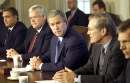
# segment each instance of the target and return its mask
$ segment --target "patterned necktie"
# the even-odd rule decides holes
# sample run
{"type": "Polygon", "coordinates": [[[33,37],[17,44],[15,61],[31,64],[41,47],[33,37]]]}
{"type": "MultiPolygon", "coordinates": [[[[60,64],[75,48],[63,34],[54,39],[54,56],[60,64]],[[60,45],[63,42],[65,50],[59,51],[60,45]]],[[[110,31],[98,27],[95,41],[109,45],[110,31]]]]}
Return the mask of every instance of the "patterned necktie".
{"type": "Polygon", "coordinates": [[[103,75],[103,70],[104,62],[105,52],[105,48],[103,46],[101,49],[101,53],[99,63],[99,74],[102,75],[103,75]]]}
{"type": "Polygon", "coordinates": [[[35,43],[38,35],[38,31],[33,37],[28,50],[28,53],[31,53],[35,43]]]}
{"type": "Polygon", "coordinates": [[[55,59],[55,63],[59,62],[58,61],[58,55],[60,47],[61,42],[62,41],[58,40],[56,46],[56,52],[55,59]]]}

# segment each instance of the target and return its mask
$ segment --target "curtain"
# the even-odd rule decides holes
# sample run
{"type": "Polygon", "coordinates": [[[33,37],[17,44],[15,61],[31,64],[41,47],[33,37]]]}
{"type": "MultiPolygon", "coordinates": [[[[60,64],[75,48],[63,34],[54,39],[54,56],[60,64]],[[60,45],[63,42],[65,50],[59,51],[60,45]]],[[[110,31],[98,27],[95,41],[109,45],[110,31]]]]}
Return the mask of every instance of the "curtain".
{"type": "Polygon", "coordinates": [[[55,0],[56,5],[56,9],[62,10],[64,12],[68,11],[67,10],[67,5],[66,0],[55,0]]]}

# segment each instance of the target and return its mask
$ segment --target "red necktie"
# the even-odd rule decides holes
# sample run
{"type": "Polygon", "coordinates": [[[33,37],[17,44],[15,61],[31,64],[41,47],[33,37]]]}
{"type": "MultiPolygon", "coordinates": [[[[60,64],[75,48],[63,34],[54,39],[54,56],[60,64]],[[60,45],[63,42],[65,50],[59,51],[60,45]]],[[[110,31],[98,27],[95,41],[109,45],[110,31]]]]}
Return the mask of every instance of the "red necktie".
{"type": "Polygon", "coordinates": [[[38,35],[38,33],[36,33],[32,39],[32,40],[29,47],[28,52],[29,53],[31,53],[35,43],[38,35]]]}

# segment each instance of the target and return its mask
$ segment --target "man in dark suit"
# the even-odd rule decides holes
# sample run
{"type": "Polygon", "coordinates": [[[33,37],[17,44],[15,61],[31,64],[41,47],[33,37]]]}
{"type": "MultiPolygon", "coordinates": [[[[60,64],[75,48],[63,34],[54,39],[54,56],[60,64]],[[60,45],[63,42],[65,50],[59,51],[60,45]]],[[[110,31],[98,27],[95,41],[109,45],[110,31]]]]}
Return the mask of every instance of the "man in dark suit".
{"type": "Polygon", "coordinates": [[[130,19],[127,20],[122,23],[121,24],[118,29],[118,39],[120,43],[120,47],[124,54],[125,54],[125,58],[127,59],[127,63],[126,70],[124,66],[124,73],[126,73],[122,76],[121,80],[124,80],[124,82],[120,82],[119,80],[119,83],[130,83],[130,19]]]}
{"type": "Polygon", "coordinates": [[[66,12],[66,14],[68,22],[68,26],[71,27],[75,25],[80,26],[85,26],[85,28],[88,24],[88,16],[90,16],[86,14],[78,8],[77,7],[77,2],[78,4],[77,0],[67,0],[68,6],[68,7],[70,10],[66,12]]]}
{"type": "Polygon", "coordinates": [[[5,27],[2,15],[3,13],[1,9],[0,12],[0,29],[5,28],[5,27]]]}
{"type": "MultiPolygon", "coordinates": [[[[4,21],[2,15],[2,10],[0,10],[0,38],[2,38],[3,29],[5,29],[5,26],[4,21]]],[[[3,53],[4,52],[0,51],[0,55],[3,55],[3,53]]],[[[1,43],[0,48],[3,47],[2,44],[3,43],[1,43]]],[[[2,41],[1,39],[0,42],[3,42],[2,41]]]]}
{"type": "MultiPolygon", "coordinates": [[[[54,35],[51,41],[50,50],[50,54],[47,55],[50,60],[50,62],[46,63],[41,61],[40,59],[36,57],[31,59],[30,63],[33,67],[35,69],[39,69],[43,71],[52,71],[54,72],[64,68],[67,67],[73,70],[77,69],[78,68],[85,63],[84,61],[88,62],[87,61],[88,57],[88,54],[85,41],[81,35],[77,32],[72,29],[74,28],[68,27],[67,26],[67,21],[65,15],[65,14],[58,10],[52,10],[48,15],[48,21],[52,31],[54,35]]],[[[43,60],[44,62],[44,57],[43,60]]],[[[43,56],[45,56],[44,54],[43,56]]]]}
{"type": "Polygon", "coordinates": [[[92,7],[92,14],[98,14],[105,13],[109,15],[110,15],[110,16],[114,21],[117,27],[121,22],[122,22],[119,16],[117,15],[106,11],[106,6],[104,2],[102,1],[104,0],[97,0],[93,2],[92,7]]]}
{"type": "Polygon", "coordinates": [[[12,48],[18,51],[18,52],[22,52],[22,46],[26,35],[27,29],[25,25],[21,22],[18,21],[18,13],[16,9],[12,7],[10,7],[3,10],[3,16],[5,27],[6,28],[2,28],[0,32],[0,39],[1,37],[0,42],[0,54],[1,52],[0,57],[1,59],[5,59],[6,57],[6,50],[12,48]]]}
{"type": "MultiPolygon", "coordinates": [[[[122,51],[120,50],[119,43],[116,38],[112,37],[113,31],[110,31],[115,28],[111,20],[108,16],[104,14],[105,15],[96,15],[90,16],[88,31],[88,33],[90,37],[90,42],[94,44],[93,45],[90,57],[88,61],[85,65],[78,69],[73,72],[72,71],[67,69],[69,75],[71,79],[77,74],[77,75],[83,75],[83,77],[81,76],[81,83],[110,83],[115,81],[118,77],[122,71],[124,66],[124,59],[122,51]],[[83,79],[86,75],[86,79],[82,80],[83,79]]],[[[61,70],[54,75],[53,79],[61,81],[63,80],[64,82],[64,72],[66,72],[66,71],[61,70]],[[62,73],[60,72],[62,71],[62,73]]]]}
{"type": "Polygon", "coordinates": [[[25,65],[29,63],[30,58],[35,57],[33,56],[37,56],[41,57],[41,55],[44,55],[48,50],[50,45],[50,41],[52,37],[53,34],[52,33],[47,23],[46,18],[46,9],[43,7],[39,5],[35,5],[31,7],[30,6],[29,12],[29,16],[31,23],[32,26],[29,29],[27,33],[26,40],[25,38],[24,45],[24,52],[21,54],[20,54],[16,51],[13,49],[9,49],[7,52],[8,57],[11,58],[16,57],[16,56],[21,58],[23,60],[23,64],[25,65]]]}

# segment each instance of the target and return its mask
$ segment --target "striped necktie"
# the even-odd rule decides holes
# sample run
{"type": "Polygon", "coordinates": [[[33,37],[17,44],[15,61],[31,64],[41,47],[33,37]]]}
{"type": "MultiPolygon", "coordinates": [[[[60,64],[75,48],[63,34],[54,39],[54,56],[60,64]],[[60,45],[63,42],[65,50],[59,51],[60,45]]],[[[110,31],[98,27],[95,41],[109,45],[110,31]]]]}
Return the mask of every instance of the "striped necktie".
{"type": "Polygon", "coordinates": [[[105,48],[103,46],[101,49],[101,53],[99,63],[99,74],[102,75],[103,75],[103,71],[104,63],[105,52],[105,48]]]}
{"type": "Polygon", "coordinates": [[[38,31],[33,37],[28,50],[28,53],[31,53],[34,46],[36,42],[38,34],[38,31]]]}

